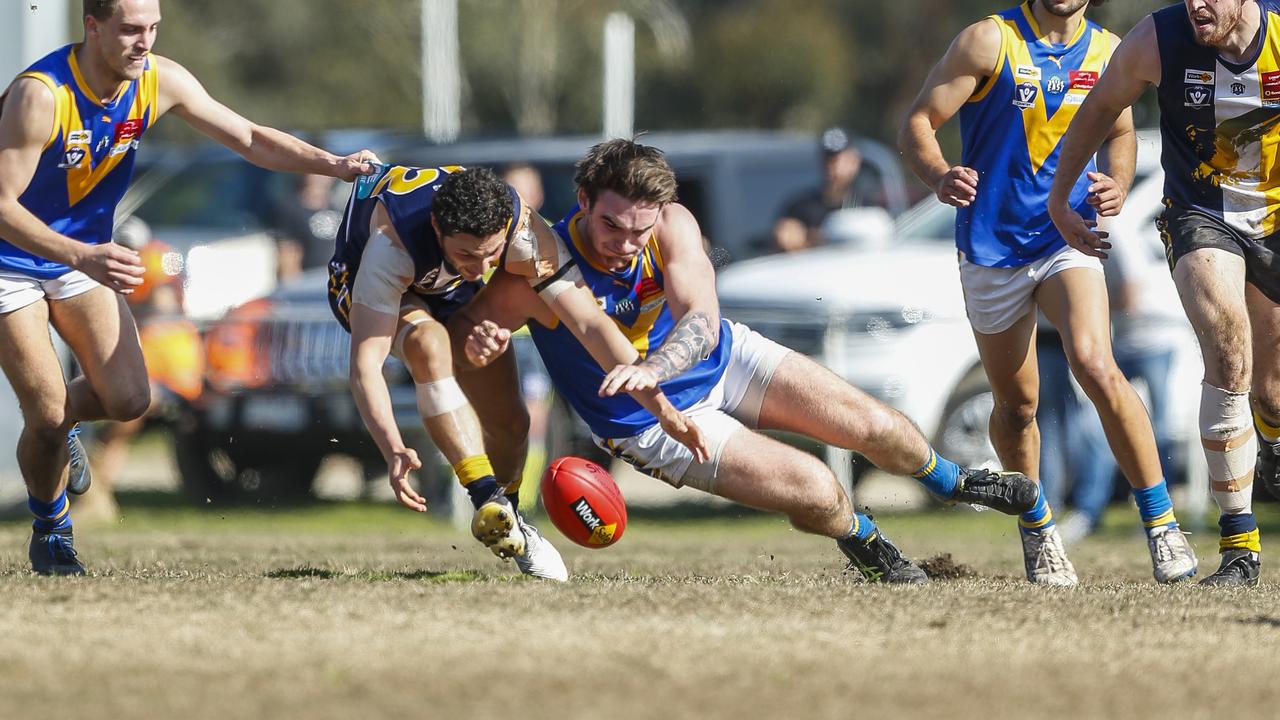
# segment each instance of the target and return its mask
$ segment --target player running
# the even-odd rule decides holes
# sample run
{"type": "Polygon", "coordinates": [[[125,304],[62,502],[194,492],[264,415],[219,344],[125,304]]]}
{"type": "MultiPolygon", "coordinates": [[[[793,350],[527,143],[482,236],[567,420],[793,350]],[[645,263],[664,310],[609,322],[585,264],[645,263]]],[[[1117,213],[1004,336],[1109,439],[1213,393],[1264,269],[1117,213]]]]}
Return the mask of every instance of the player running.
{"type": "Polygon", "coordinates": [[[1110,126],[1151,84],[1158,87],[1166,211],[1156,220],[1185,311],[1199,339],[1206,371],[1201,391],[1200,430],[1214,498],[1220,509],[1220,569],[1200,582],[1207,585],[1256,585],[1260,574],[1260,535],[1251,505],[1255,471],[1274,494],[1280,494],[1280,329],[1280,173],[1275,160],[1280,137],[1280,7],[1276,0],[1186,0],[1185,7],[1171,6],[1142,19],[1119,46],[1105,75],[1081,108],[1066,138],[1048,208],[1058,229],[1071,245],[1087,255],[1106,257],[1107,239],[1072,202],[1071,186],[1062,179],[1081,170],[1095,151],[1102,129],[1110,126]]]}
{"type": "MultiPolygon", "coordinates": [[[[1133,177],[1137,145],[1128,109],[1095,128],[1099,142],[1105,141],[1101,172],[1091,157],[1070,168],[1059,167],[1060,140],[1070,121],[1105,69],[1118,38],[1083,16],[1090,0],[1031,0],[979,21],[962,31],[929,75],[902,128],[898,145],[913,169],[943,202],[956,206],[956,236],[966,308],[995,401],[990,421],[990,437],[1003,465],[1038,477],[1040,441],[1036,418],[1039,384],[1035,343],[1037,307],[1061,334],[1071,370],[1099,413],[1110,446],[1135,494],[1157,582],[1172,582],[1195,575],[1198,562],[1178,525],[1161,468],[1151,423],[1141,401],[1115,363],[1111,350],[1109,310],[1100,260],[1067,245],[1050,220],[1045,204],[1054,176],[1070,190],[1070,204],[1089,219],[1117,214],[1133,177]],[[959,111],[963,144],[961,165],[949,165],[936,139],[936,130],[959,111]]],[[[1035,584],[1076,585],[1077,578],[1055,526],[1052,511],[1042,497],[1019,521],[1027,579],[1035,584]]]]}

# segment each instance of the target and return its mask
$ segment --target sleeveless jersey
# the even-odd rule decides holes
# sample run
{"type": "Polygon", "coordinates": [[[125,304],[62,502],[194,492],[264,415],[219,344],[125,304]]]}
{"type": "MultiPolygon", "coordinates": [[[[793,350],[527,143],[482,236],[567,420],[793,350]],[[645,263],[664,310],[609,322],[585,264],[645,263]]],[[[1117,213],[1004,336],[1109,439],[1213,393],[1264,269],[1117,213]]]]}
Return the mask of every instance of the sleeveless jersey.
{"type": "MultiPolygon", "coordinates": [[[[408,290],[425,295],[445,295],[466,283],[447,259],[431,221],[432,200],[447,175],[464,169],[459,166],[427,168],[387,166],[367,197],[361,197],[358,190],[353,190],[337,235],[335,252],[330,262],[330,291],[335,309],[344,316],[349,315],[351,301],[350,292],[369,238],[370,220],[379,202],[384,207],[398,236],[414,263],[413,280],[408,290]]],[[[500,267],[535,282],[557,276],[568,267],[567,254],[557,238],[555,247],[544,247],[529,229],[531,213],[514,190],[508,186],[512,207],[512,219],[505,230],[506,244],[499,262],[500,267]]]]}
{"type": "MultiPolygon", "coordinates": [[[[1063,136],[1080,105],[1103,71],[1119,39],[1092,21],[1083,20],[1077,33],[1065,45],[1045,42],[1028,2],[990,17],[1000,27],[1001,43],[996,68],[961,109],[962,164],[977,171],[979,180],[976,200],[968,207],[956,210],[956,244],[971,263],[991,267],[1018,267],[1048,256],[1066,245],[1047,212],[1047,200],[1057,166],[1063,136]]],[[[1070,192],[1070,205],[1086,219],[1096,218],[1096,212],[1086,203],[1089,181],[1083,173],[1070,192]]],[[[1097,170],[1091,158],[1085,172],[1097,170]]]]}
{"type": "MultiPolygon", "coordinates": [[[[663,262],[656,235],[651,235],[642,251],[626,269],[612,271],[594,264],[585,253],[585,240],[579,232],[577,221],[584,213],[576,206],[554,228],[581,271],[585,281],[604,311],[619,327],[643,358],[663,343],[675,325],[665,298],[663,262]]],[[[629,395],[621,394],[607,398],[598,396],[597,391],[606,373],[562,322],[550,328],[530,320],[529,330],[555,387],[597,436],[608,439],[630,437],[655,424],[656,419],[629,395]]],[[[732,350],[732,332],[728,321],[721,318],[718,345],[708,357],[686,372],[661,384],[661,389],[676,408],[685,410],[707,396],[723,374],[732,350]]]]}
{"type": "Polygon", "coordinates": [[[1258,0],[1261,16],[1261,41],[1255,55],[1236,65],[1220,57],[1215,49],[1197,44],[1184,5],[1170,6],[1153,14],[1162,69],[1158,92],[1166,204],[1202,211],[1216,217],[1248,238],[1268,236],[1280,229],[1280,18],[1280,1],[1258,0]]]}
{"type": "MultiPolygon", "coordinates": [[[[84,81],[74,55],[75,44],[51,52],[17,77],[37,79],[51,89],[55,100],[54,125],[40,155],[32,179],[19,199],[20,204],[56,232],[92,245],[111,241],[115,210],[130,181],[140,138],[155,120],[157,109],[157,68],[153,57],[148,58],[141,78],[122,83],[113,98],[106,105],[99,103],[84,81]]],[[[0,239],[0,268],[42,279],[54,278],[71,271],[66,266],[36,256],[0,239]]]]}

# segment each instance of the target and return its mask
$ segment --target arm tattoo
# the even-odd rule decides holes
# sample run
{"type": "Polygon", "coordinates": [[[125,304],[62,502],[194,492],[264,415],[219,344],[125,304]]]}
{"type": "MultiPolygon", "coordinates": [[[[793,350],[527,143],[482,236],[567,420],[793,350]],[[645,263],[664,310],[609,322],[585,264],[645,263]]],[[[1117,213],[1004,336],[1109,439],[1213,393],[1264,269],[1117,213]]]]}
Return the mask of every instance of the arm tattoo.
{"type": "Polygon", "coordinates": [[[640,364],[655,373],[658,382],[665,382],[687,371],[707,357],[717,344],[717,337],[707,313],[698,312],[690,314],[681,319],[664,343],[640,364]]]}

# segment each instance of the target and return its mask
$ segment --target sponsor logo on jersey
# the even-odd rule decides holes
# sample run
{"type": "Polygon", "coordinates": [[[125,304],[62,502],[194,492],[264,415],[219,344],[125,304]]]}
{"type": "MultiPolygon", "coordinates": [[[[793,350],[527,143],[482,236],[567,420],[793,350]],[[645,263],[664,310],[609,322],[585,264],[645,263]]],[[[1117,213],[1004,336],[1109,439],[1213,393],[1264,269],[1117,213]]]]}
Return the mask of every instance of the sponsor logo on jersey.
{"type": "Polygon", "coordinates": [[[1213,103],[1214,94],[1212,86],[1202,85],[1192,85],[1184,88],[1185,92],[1185,98],[1184,105],[1189,108],[1198,109],[1210,107],[1213,103]]]}
{"type": "Polygon", "coordinates": [[[1045,89],[1047,93],[1058,94],[1063,93],[1067,88],[1067,82],[1060,76],[1054,74],[1045,84],[1045,89]]]}
{"type": "Polygon", "coordinates": [[[1080,105],[1085,101],[1087,95],[1083,93],[1068,93],[1063,99],[1063,105],[1071,106],[1080,105]]]}
{"type": "Polygon", "coordinates": [[[127,144],[136,139],[141,135],[143,123],[142,119],[131,119],[116,125],[112,142],[116,145],[127,144]]]}
{"type": "Polygon", "coordinates": [[[62,158],[58,165],[59,169],[67,169],[80,167],[88,154],[84,147],[78,146],[69,147],[65,150],[62,158]]]}
{"type": "Polygon", "coordinates": [[[1095,71],[1085,70],[1071,70],[1069,73],[1069,89],[1074,90],[1082,90],[1087,91],[1092,89],[1095,85],[1099,77],[1099,73],[1095,71]]]}
{"type": "Polygon", "coordinates": [[[1017,85],[1012,103],[1019,108],[1026,109],[1034,107],[1034,102],[1038,93],[1038,87],[1034,84],[1029,82],[1025,82],[1017,85]]]}
{"type": "Polygon", "coordinates": [[[651,277],[646,277],[641,280],[637,288],[637,296],[642,303],[663,292],[662,288],[658,283],[656,279],[651,277]]]}
{"type": "Polygon", "coordinates": [[[1275,105],[1280,104],[1280,71],[1274,71],[1272,72],[1265,72],[1260,74],[1261,90],[1261,99],[1264,105],[1275,105]]]}
{"type": "Polygon", "coordinates": [[[67,136],[66,145],[88,145],[92,144],[92,132],[89,130],[72,130],[67,136]]]}
{"type": "Polygon", "coordinates": [[[1236,81],[1238,82],[1234,82],[1229,86],[1233,94],[1238,96],[1244,94],[1246,87],[1244,83],[1236,81]]]}
{"type": "Polygon", "coordinates": [[[1210,71],[1194,69],[1186,69],[1184,72],[1184,82],[1188,84],[1192,84],[1209,85],[1214,83],[1214,72],[1210,71]]]}
{"type": "Polygon", "coordinates": [[[1030,65],[1016,65],[1014,75],[1016,80],[1022,81],[1027,80],[1039,81],[1041,78],[1041,70],[1038,66],[1030,65]]]}

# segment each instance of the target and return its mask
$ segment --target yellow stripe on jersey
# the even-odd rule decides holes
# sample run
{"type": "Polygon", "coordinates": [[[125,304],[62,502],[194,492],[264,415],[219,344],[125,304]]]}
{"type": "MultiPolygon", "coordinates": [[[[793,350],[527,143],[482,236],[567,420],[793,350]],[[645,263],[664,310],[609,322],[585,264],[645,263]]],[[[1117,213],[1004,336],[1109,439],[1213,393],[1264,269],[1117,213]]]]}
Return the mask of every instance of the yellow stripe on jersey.
{"type": "MultiPolygon", "coordinates": [[[[109,153],[96,167],[88,159],[79,166],[67,169],[67,180],[68,198],[71,205],[75,205],[87,195],[128,156],[129,152],[109,153]]],[[[154,120],[158,93],[157,70],[154,62],[149,62],[149,66],[138,80],[138,90],[131,105],[127,120],[143,120],[151,110],[151,120],[154,120]]],[[[82,121],[73,101],[67,123],[64,129],[64,140],[73,132],[83,130],[82,121]]],[[[74,62],[74,53],[71,57],[72,67],[76,72],[77,82],[82,82],[74,62]]]]}
{"type": "Polygon", "coordinates": [[[992,70],[986,79],[976,90],[967,102],[972,103],[981,101],[997,83],[1000,77],[1008,55],[1008,34],[1005,30],[1003,20],[997,15],[992,15],[988,19],[993,20],[1000,30],[1001,40],[997,59],[992,70]]]}
{"type": "MultiPolygon", "coordinates": [[[[78,65],[75,52],[80,46],[76,45],[70,51],[68,57],[69,66],[79,89],[86,99],[100,106],[105,106],[92,90],[84,79],[78,65]]],[[[113,100],[128,89],[130,82],[126,80],[121,82],[116,91],[112,96],[113,100]]],[[[147,71],[154,72],[154,66],[147,71]]]]}
{"type": "MultiPolygon", "coordinates": [[[[1044,33],[1041,29],[1032,11],[1030,2],[1024,2],[1020,8],[1025,19],[1028,23],[1036,37],[1037,41],[1052,48],[1054,45],[1043,39],[1044,33]]],[[[1086,22],[1080,22],[1077,30],[1070,40],[1065,43],[1066,47],[1072,45],[1082,37],[1086,27],[1086,22]]]]}
{"type": "MultiPolygon", "coordinates": [[[[1027,147],[1033,173],[1038,172],[1060,143],[1079,106],[1078,104],[1069,104],[1064,100],[1052,117],[1048,117],[1047,108],[1043,92],[1036,92],[1032,106],[1023,111],[1022,115],[1027,147]]],[[[1085,59],[1078,69],[1084,71],[1102,72],[1114,46],[1107,31],[1092,31],[1085,59]]],[[[1027,46],[1027,40],[1022,37],[1014,20],[1010,19],[1001,22],[1009,52],[1009,60],[1013,65],[1034,66],[1035,62],[1027,46]]],[[[1078,90],[1067,89],[1065,93],[1074,93],[1078,90]]]]}
{"type": "MultiPolygon", "coordinates": [[[[1280,127],[1273,123],[1266,130],[1260,144],[1259,171],[1259,182],[1256,190],[1262,193],[1266,207],[1266,215],[1261,221],[1262,236],[1268,236],[1280,230],[1280,166],[1280,127]]],[[[1263,46],[1256,65],[1259,75],[1280,70],[1280,57],[1277,57],[1277,48],[1280,48],[1280,17],[1272,12],[1266,20],[1267,37],[1263,40],[1263,46]]]]}
{"type": "Polygon", "coordinates": [[[36,79],[46,85],[52,93],[55,101],[55,109],[53,123],[49,136],[41,150],[47,149],[59,137],[64,125],[68,103],[74,105],[74,96],[65,88],[61,87],[47,74],[40,72],[24,72],[17,77],[36,79]]]}

